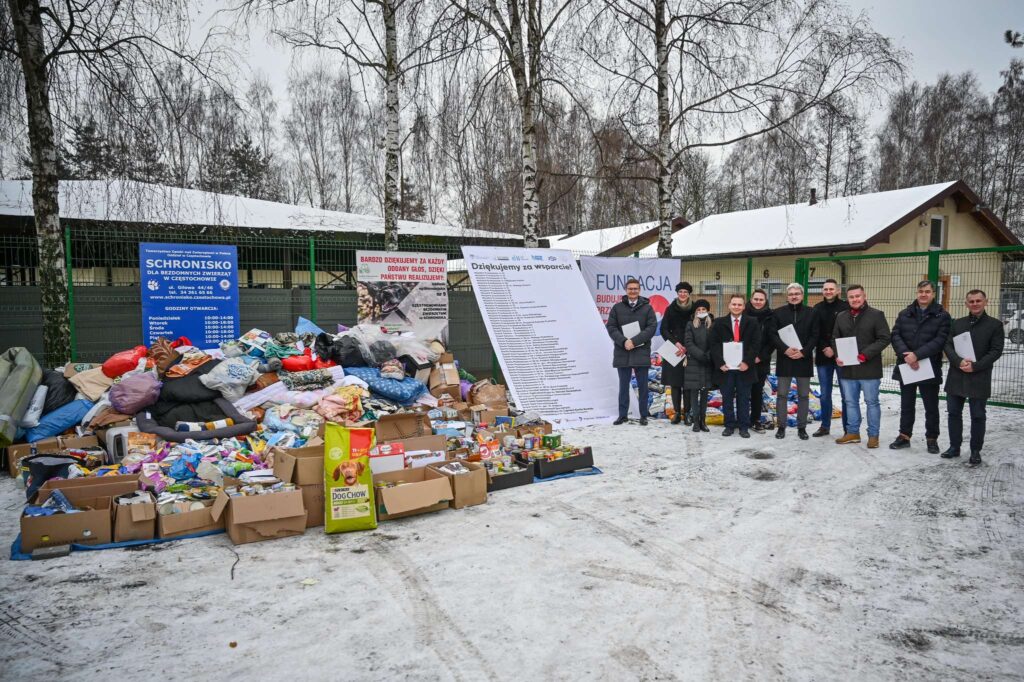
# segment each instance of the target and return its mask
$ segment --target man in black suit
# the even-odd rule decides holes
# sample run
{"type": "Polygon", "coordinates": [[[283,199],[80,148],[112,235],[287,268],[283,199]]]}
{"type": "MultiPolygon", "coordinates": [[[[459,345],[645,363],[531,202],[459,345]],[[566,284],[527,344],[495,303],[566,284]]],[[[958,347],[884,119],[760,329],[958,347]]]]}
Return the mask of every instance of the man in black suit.
{"type": "Polygon", "coordinates": [[[962,414],[965,402],[969,401],[971,422],[969,466],[980,466],[986,426],[986,403],[991,394],[992,368],[1004,351],[1004,326],[985,312],[987,297],[984,291],[976,289],[967,293],[966,304],[970,314],[953,322],[945,348],[945,353],[950,362],[945,387],[947,398],[948,426],[950,446],[940,457],[948,459],[959,457],[963,434],[962,414]],[[969,332],[976,360],[972,361],[962,357],[956,352],[954,337],[969,332]]]}
{"type": "Polygon", "coordinates": [[[729,308],[730,314],[717,319],[712,326],[710,337],[713,362],[719,373],[719,385],[721,389],[725,422],[724,436],[731,436],[738,427],[741,438],[750,438],[750,386],[756,379],[755,359],[761,343],[761,331],[759,322],[745,313],[745,296],[735,293],[730,299],[729,308]],[[742,343],[742,359],[737,368],[731,368],[725,363],[724,343],[742,343]]]}

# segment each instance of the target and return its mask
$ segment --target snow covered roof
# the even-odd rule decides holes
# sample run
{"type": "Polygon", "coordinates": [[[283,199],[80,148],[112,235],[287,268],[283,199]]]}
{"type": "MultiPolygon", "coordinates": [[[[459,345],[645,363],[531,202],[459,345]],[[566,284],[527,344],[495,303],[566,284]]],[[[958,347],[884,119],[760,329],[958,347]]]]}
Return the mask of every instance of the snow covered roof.
{"type": "MultiPolygon", "coordinates": [[[[978,207],[978,199],[963,182],[949,182],[931,185],[824,200],[814,204],[803,203],[713,215],[692,224],[674,234],[672,256],[687,257],[768,252],[784,252],[867,248],[875,238],[887,236],[940,199],[959,193],[983,223],[987,222],[1011,244],[1019,243],[998,219],[986,209],[978,207]]],[[[656,246],[651,246],[641,251],[641,256],[656,256],[656,246]]]]}
{"type": "MultiPolygon", "coordinates": [[[[609,250],[623,245],[623,243],[649,232],[658,226],[658,221],[632,225],[620,226],[591,230],[571,236],[551,237],[551,248],[570,250],[577,255],[599,255],[609,250]]],[[[652,238],[657,241],[656,234],[652,238]]]]}
{"type": "MultiPolygon", "coordinates": [[[[91,181],[60,181],[60,210],[62,219],[177,225],[192,225],[373,234],[383,234],[383,217],[338,212],[222,194],[123,180],[95,180],[91,181]]],[[[401,220],[398,231],[404,236],[425,236],[469,239],[522,240],[520,235],[401,220]]],[[[31,181],[0,181],[0,215],[29,217],[33,215],[31,181]]]]}

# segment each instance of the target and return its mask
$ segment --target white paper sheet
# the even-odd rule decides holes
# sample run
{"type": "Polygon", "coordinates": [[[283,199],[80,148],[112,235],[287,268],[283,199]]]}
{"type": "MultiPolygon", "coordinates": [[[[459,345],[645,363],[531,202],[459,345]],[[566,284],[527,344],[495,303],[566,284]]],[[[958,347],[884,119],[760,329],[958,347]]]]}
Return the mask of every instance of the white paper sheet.
{"type": "Polygon", "coordinates": [[[919,362],[919,366],[917,370],[912,369],[907,363],[898,365],[903,384],[910,384],[931,379],[935,376],[932,364],[928,358],[919,362]]]}
{"type": "Polygon", "coordinates": [[[856,337],[842,337],[840,338],[835,338],[838,358],[842,362],[844,366],[852,366],[861,364],[858,358],[858,349],[856,337]]]}
{"type": "Polygon", "coordinates": [[[793,325],[791,324],[780,329],[778,333],[782,341],[786,344],[788,348],[793,348],[802,349],[803,346],[793,325]]]}
{"type": "Polygon", "coordinates": [[[621,330],[626,339],[631,339],[640,334],[641,330],[639,322],[634,321],[622,326],[621,330]]]}
{"type": "Polygon", "coordinates": [[[957,355],[962,358],[976,363],[977,359],[969,330],[953,337],[954,348],[957,355]]]}
{"type": "Polygon", "coordinates": [[[674,367],[680,362],[681,362],[684,356],[677,355],[678,350],[674,343],[666,340],[656,351],[661,357],[663,361],[668,363],[674,367]]]}
{"type": "Polygon", "coordinates": [[[743,360],[743,342],[727,342],[723,344],[723,354],[725,364],[731,369],[738,369],[743,360]]]}

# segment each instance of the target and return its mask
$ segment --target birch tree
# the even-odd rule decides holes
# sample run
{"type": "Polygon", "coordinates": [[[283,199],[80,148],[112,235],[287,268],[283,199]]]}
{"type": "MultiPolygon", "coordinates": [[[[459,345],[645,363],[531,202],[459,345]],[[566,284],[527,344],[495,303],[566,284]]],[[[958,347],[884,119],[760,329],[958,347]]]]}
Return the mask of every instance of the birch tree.
{"type": "Polygon", "coordinates": [[[532,248],[539,246],[540,231],[539,226],[540,205],[538,192],[537,117],[543,98],[543,84],[557,82],[545,69],[551,43],[573,8],[579,6],[581,0],[556,0],[548,6],[543,0],[505,0],[504,4],[491,0],[448,0],[467,20],[481,28],[497,47],[499,55],[496,72],[509,74],[514,85],[518,104],[521,142],[522,230],[525,247],[532,248]]]}
{"type": "Polygon", "coordinates": [[[187,3],[170,0],[79,0],[75,2],[48,2],[44,0],[6,0],[3,21],[12,30],[1,32],[0,53],[5,59],[14,59],[19,66],[24,90],[32,181],[33,207],[38,253],[45,361],[50,365],[69,360],[71,354],[68,287],[65,266],[66,255],[59,217],[59,158],[60,140],[55,128],[53,94],[72,91],[77,78],[87,76],[109,88],[121,87],[119,80],[136,72],[149,73],[162,59],[174,59],[201,68],[210,43],[204,40],[196,49],[187,48],[187,3]]]}
{"type": "Polygon", "coordinates": [[[886,39],[874,32],[865,16],[850,17],[838,3],[827,0],[602,0],[588,32],[580,44],[598,76],[613,79],[618,85],[612,96],[614,109],[657,165],[659,237],[658,252],[663,257],[671,254],[672,184],[676,164],[691,150],[726,146],[776,130],[833,98],[873,88],[899,68],[899,56],[886,39]]]}
{"type": "Polygon", "coordinates": [[[357,69],[377,76],[382,84],[386,125],[384,137],[384,249],[398,250],[398,221],[400,196],[401,112],[400,92],[403,78],[424,66],[446,58],[433,50],[438,30],[446,24],[443,18],[430,14],[430,6],[423,0],[251,0],[243,6],[250,12],[269,14],[272,22],[272,33],[293,47],[317,49],[340,55],[357,69]]]}

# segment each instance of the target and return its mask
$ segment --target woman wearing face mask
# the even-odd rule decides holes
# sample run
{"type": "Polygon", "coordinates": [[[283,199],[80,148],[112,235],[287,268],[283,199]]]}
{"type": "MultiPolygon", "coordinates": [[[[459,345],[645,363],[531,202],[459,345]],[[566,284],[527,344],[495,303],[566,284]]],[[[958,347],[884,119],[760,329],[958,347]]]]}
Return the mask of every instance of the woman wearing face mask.
{"type": "Polygon", "coordinates": [[[677,298],[666,307],[661,326],[661,336],[666,340],[675,344],[680,362],[674,366],[667,362],[662,362],[662,384],[670,387],[673,407],[675,412],[672,423],[677,424],[682,420],[688,426],[691,422],[691,404],[689,392],[684,395],[685,364],[683,360],[687,351],[685,346],[684,335],[693,313],[693,302],[689,299],[693,287],[686,281],[676,284],[677,298]]]}
{"type": "Polygon", "coordinates": [[[693,432],[709,431],[705,423],[706,416],[708,392],[713,382],[713,365],[710,349],[710,329],[714,318],[710,313],[710,303],[704,299],[700,299],[693,303],[694,314],[691,322],[686,325],[684,337],[686,346],[687,368],[684,380],[684,387],[692,407],[693,432]]]}
{"type": "Polygon", "coordinates": [[[755,289],[746,307],[745,314],[757,320],[761,328],[761,335],[762,343],[756,354],[755,367],[756,375],[751,387],[750,415],[752,428],[756,433],[764,433],[765,429],[761,422],[763,406],[763,397],[765,380],[770,372],[771,358],[774,349],[768,337],[766,325],[772,316],[772,309],[768,304],[767,293],[762,289],[755,289]]]}

